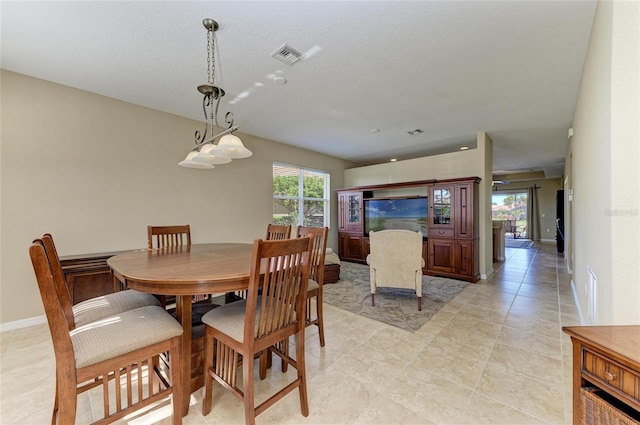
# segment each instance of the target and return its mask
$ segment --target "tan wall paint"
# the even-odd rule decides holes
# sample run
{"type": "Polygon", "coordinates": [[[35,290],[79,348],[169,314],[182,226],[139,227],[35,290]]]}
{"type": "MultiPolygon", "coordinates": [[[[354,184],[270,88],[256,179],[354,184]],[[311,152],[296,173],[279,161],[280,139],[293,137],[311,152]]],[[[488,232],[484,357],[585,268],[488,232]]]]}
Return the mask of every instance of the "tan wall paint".
{"type": "Polygon", "coordinates": [[[491,204],[492,174],[493,140],[484,132],[477,133],[477,143],[478,149],[483,155],[483,159],[484,163],[481,177],[482,179],[479,184],[479,229],[480,239],[479,243],[480,247],[479,259],[480,263],[480,272],[484,277],[488,277],[492,275],[494,271],[493,266],[493,232],[491,204]]]}
{"type": "Polygon", "coordinates": [[[611,139],[612,143],[611,156],[611,198],[612,202],[610,212],[612,228],[612,255],[614,266],[612,272],[611,323],[631,323],[640,324],[640,165],[640,2],[614,2],[613,8],[611,82],[611,139]],[[621,286],[618,282],[628,282],[621,286]]]}
{"type": "Polygon", "coordinates": [[[586,324],[640,324],[640,250],[639,246],[640,196],[637,185],[640,180],[638,145],[640,140],[638,98],[640,62],[637,57],[640,38],[640,3],[600,1],[597,6],[591,37],[586,59],[573,123],[574,133],[568,154],[571,158],[570,173],[574,191],[571,222],[574,246],[574,260],[573,281],[581,317],[586,324]],[[589,321],[587,284],[589,280],[588,267],[598,278],[597,321],[589,321]]]}
{"type": "Polygon", "coordinates": [[[487,167],[492,157],[492,145],[491,140],[483,131],[477,134],[478,144],[476,149],[389,163],[345,169],[344,178],[345,188],[358,186],[435,179],[444,179],[476,176],[481,178],[479,219],[480,223],[480,251],[479,255],[480,267],[480,272],[483,277],[489,276],[493,273],[492,262],[492,231],[490,207],[490,191],[482,187],[488,181],[491,185],[492,169],[487,167]]]}
{"type": "Polygon", "coordinates": [[[335,189],[342,187],[344,167],[353,165],[342,160],[248,135],[239,134],[254,156],[208,170],[186,169],[177,165],[193,145],[193,133],[202,123],[10,72],[1,71],[1,191],[0,324],[43,315],[40,298],[28,255],[30,241],[46,232],[52,232],[61,255],[102,252],[140,248],[146,246],[146,225],[191,223],[194,243],[226,241],[249,242],[262,235],[272,216],[272,161],[279,161],[331,172],[332,206],[329,245],[337,249],[337,214],[335,189]]]}

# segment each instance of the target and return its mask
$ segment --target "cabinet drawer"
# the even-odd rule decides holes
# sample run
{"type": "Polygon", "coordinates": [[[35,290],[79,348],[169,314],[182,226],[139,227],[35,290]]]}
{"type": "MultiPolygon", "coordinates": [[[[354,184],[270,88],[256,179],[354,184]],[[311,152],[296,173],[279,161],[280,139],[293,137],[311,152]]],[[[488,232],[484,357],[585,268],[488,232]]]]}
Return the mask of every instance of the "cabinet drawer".
{"type": "Polygon", "coordinates": [[[453,228],[449,229],[441,229],[437,228],[439,229],[430,229],[429,232],[429,237],[437,237],[435,238],[442,237],[454,237],[454,230],[453,228]]]}
{"type": "Polygon", "coordinates": [[[588,380],[600,385],[603,388],[608,389],[620,395],[624,398],[628,399],[631,404],[637,407],[640,406],[640,372],[634,371],[627,368],[584,346],[582,352],[582,374],[588,380]]]}

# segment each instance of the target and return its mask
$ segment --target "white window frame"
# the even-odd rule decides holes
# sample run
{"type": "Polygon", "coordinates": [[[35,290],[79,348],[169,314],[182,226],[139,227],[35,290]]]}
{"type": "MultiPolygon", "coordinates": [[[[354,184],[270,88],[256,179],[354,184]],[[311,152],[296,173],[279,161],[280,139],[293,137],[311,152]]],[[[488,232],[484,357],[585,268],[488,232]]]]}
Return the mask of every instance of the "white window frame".
{"type": "Polygon", "coordinates": [[[324,208],[323,207],[324,226],[330,227],[330,173],[326,171],[279,162],[273,162],[272,171],[272,176],[275,176],[275,167],[282,167],[294,169],[298,170],[298,196],[286,196],[273,194],[273,199],[283,199],[298,200],[300,207],[298,213],[298,225],[304,225],[304,201],[319,201],[323,202],[324,208]],[[306,172],[321,174],[324,176],[324,186],[323,190],[324,196],[323,198],[313,198],[304,196],[304,173],[306,172]]]}

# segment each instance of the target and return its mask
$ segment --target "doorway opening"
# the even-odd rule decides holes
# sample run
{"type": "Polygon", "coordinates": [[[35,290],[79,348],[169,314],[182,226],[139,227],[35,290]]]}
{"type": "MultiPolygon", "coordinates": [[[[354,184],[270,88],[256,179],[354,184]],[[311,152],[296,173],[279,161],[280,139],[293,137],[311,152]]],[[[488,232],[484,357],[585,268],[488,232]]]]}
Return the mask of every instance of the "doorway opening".
{"type": "Polygon", "coordinates": [[[505,221],[505,239],[529,239],[527,231],[528,225],[527,209],[528,203],[528,195],[526,191],[497,191],[492,193],[492,219],[505,221]]]}

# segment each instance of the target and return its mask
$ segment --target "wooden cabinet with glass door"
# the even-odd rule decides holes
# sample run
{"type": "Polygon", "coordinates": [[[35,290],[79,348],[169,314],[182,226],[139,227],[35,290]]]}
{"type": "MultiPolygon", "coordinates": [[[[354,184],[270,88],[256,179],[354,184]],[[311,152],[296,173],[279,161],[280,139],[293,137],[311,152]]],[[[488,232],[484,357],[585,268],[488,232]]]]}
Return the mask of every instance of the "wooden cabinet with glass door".
{"type": "Polygon", "coordinates": [[[339,214],[338,218],[339,240],[339,255],[341,259],[360,262],[363,260],[362,247],[363,232],[362,219],[363,191],[358,191],[352,190],[350,191],[338,191],[338,204],[339,214]]]}
{"type": "Polygon", "coordinates": [[[428,253],[427,270],[428,274],[446,276],[474,282],[479,281],[479,241],[478,218],[478,188],[480,179],[476,177],[462,179],[440,180],[429,187],[429,218],[428,239],[429,249],[428,253]]]}
{"type": "Polygon", "coordinates": [[[450,229],[454,226],[452,205],[454,201],[454,185],[446,184],[435,184],[429,188],[429,200],[431,204],[430,210],[431,214],[429,226],[429,231],[436,230],[450,229]]]}

